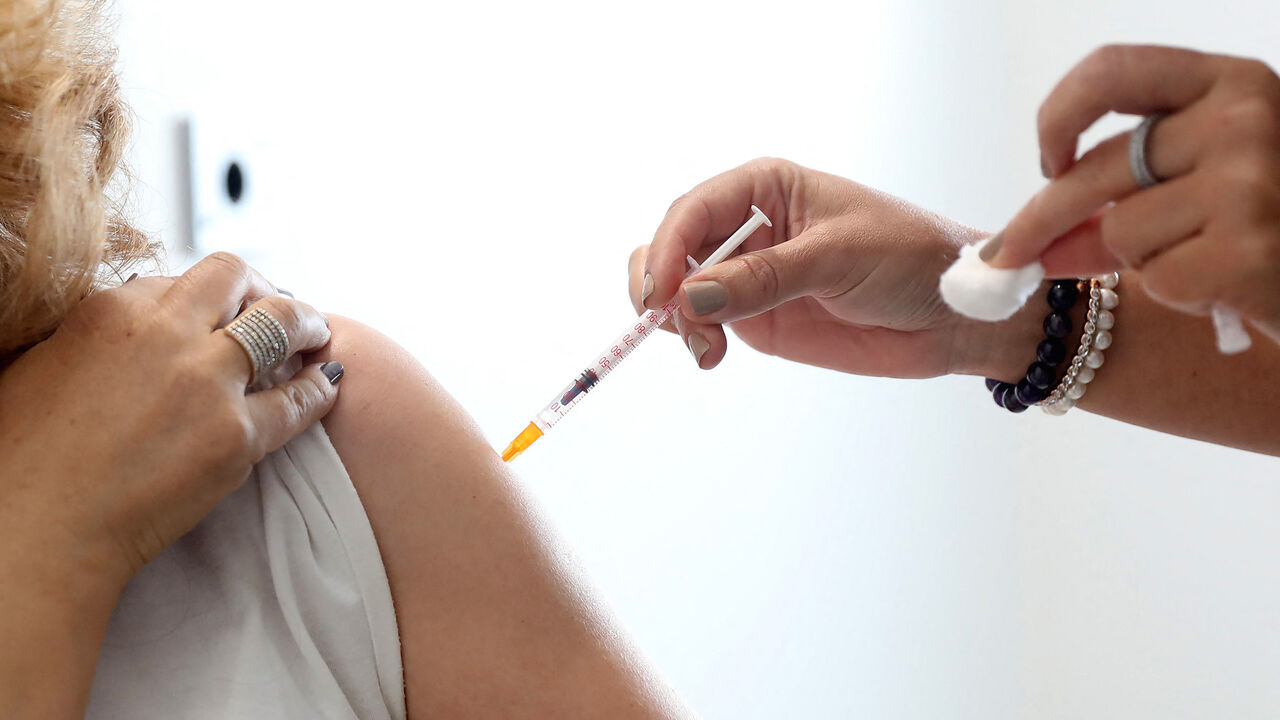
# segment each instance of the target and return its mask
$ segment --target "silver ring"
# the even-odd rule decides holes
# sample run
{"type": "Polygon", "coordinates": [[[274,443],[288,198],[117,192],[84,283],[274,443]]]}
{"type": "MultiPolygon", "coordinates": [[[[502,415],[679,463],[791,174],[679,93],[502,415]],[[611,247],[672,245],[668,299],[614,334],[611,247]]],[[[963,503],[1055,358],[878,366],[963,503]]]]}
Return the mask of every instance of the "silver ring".
{"type": "Polygon", "coordinates": [[[260,307],[256,307],[238,317],[224,328],[225,332],[238,342],[248,356],[251,366],[251,374],[248,385],[253,385],[258,379],[283,363],[290,355],[289,338],[283,325],[272,315],[260,307]]]}
{"type": "Polygon", "coordinates": [[[1139,187],[1144,190],[1163,182],[1151,169],[1148,159],[1150,135],[1155,125],[1165,118],[1168,114],[1154,114],[1144,118],[1130,136],[1129,149],[1129,161],[1132,174],[1139,187]]]}

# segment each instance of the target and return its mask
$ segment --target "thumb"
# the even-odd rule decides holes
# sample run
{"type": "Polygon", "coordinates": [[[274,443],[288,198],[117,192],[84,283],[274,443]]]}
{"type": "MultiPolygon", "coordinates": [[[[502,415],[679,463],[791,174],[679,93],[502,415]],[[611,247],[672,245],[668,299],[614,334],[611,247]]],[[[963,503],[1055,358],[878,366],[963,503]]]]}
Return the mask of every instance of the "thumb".
{"type": "Polygon", "coordinates": [[[791,300],[808,295],[833,294],[833,287],[848,275],[848,264],[836,245],[811,233],[806,233],[786,242],[764,249],[738,255],[693,276],[683,283],[677,296],[683,315],[704,324],[723,323],[759,315],[791,300]]]}
{"type": "Polygon", "coordinates": [[[279,448],[325,416],[336,401],[338,391],[336,387],[344,372],[342,364],[335,361],[305,367],[287,381],[245,397],[255,434],[254,448],[260,456],[279,448]]]}

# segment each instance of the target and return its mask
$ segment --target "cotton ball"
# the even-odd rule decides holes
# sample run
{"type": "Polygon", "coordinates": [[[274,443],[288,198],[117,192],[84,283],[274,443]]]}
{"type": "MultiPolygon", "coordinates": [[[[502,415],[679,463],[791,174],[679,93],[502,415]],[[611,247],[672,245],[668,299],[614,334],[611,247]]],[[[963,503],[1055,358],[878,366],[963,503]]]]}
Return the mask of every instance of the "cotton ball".
{"type": "Polygon", "coordinates": [[[943,300],[956,312],[975,319],[987,321],[998,321],[1007,319],[1023,306],[1030,295],[1036,291],[1045,276],[1044,268],[1038,261],[1018,269],[997,269],[990,266],[979,257],[980,250],[988,241],[983,241],[961,248],[959,258],[940,278],[940,290],[943,300]]]}

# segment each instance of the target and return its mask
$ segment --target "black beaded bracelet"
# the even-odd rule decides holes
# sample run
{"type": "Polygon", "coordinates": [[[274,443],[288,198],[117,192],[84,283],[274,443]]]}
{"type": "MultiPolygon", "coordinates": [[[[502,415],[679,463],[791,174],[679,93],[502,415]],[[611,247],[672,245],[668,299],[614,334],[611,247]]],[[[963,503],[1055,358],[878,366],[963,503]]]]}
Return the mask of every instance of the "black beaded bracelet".
{"type": "Polygon", "coordinates": [[[1008,383],[990,378],[986,378],[986,387],[990,390],[997,405],[1014,413],[1020,413],[1045,399],[1058,379],[1057,367],[1066,360],[1067,349],[1063,341],[1071,332],[1072,324],[1069,313],[1079,297],[1080,293],[1077,280],[1056,280],[1050,286],[1046,296],[1050,311],[1044,320],[1043,327],[1046,338],[1037,345],[1036,361],[1029,365],[1023,379],[1015,384],[1008,383]]]}

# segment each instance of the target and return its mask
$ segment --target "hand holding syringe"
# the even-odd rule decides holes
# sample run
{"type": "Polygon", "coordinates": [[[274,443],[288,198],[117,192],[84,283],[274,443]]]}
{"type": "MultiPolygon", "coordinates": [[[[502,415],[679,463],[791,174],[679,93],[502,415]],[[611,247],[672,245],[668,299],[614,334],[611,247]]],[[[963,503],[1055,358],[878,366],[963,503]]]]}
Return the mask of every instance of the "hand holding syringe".
{"type": "MultiPolygon", "coordinates": [[[[679,308],[674,297],[658,309],[645,311],[570,384],[537,413],[532,421],[510,444],[502,454],[503,461],[510,461],[525,450],[553,427],[586,397],[589,392],[622,363],[636,347],[668,321],[679,308]]],[[[762,225],[772,226],[770,219],[755,206],[751,205],[752,216],[711,255],[700,265],[691,257],[687,258],[692,272],[715,265],[727,257],[762,225]]]]}

